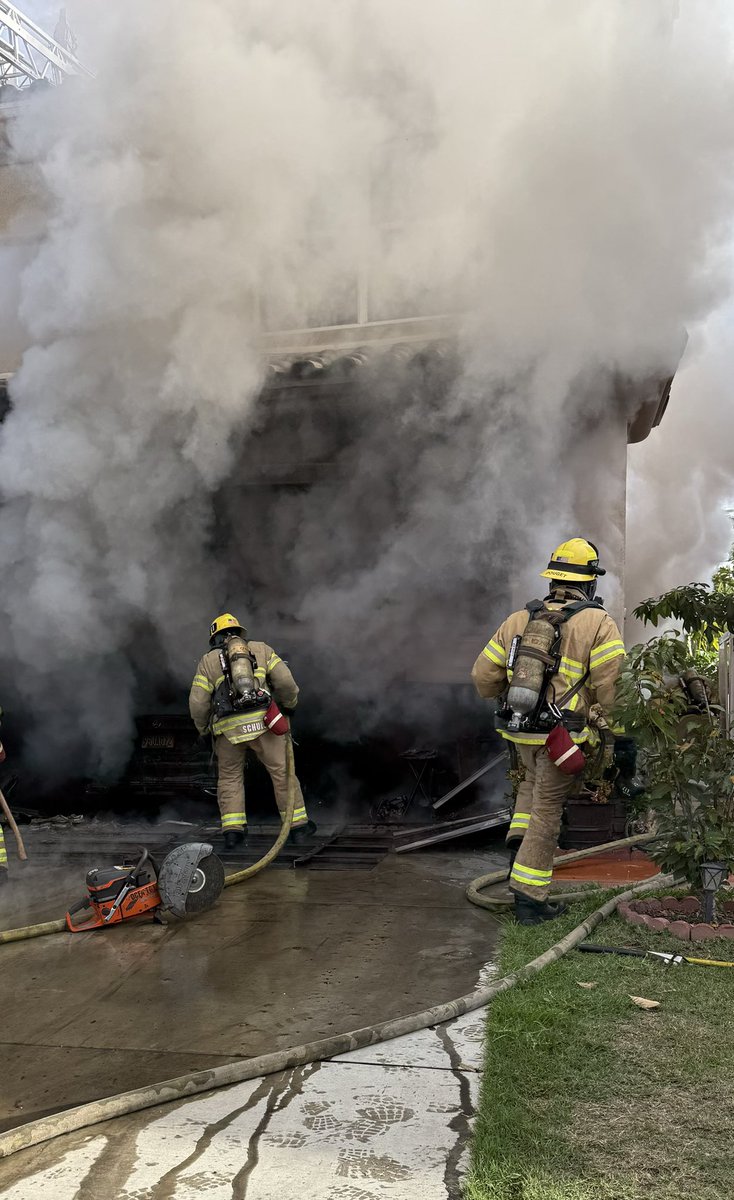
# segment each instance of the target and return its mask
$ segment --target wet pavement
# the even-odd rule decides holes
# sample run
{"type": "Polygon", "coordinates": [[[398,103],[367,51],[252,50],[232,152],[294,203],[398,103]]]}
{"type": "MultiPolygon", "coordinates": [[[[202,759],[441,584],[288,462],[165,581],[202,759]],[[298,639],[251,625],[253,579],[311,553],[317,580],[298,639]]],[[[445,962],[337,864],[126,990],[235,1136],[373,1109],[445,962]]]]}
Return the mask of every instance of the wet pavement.
{"type": "MultiPolygon", "coordinates": [[[[494,868],[505,857],[498,840],[485,852],[389,855],[372,871],[268,870],[241,886],[228,889],[211,913],[163,927],[132,922],[90,934],[62,934],[0,947],[2,973],[0,977],[2,1078],[0,1089],[0,1121],[4,1129],[58,1109],[231,1060],[289,1046],[418,1010],[471,990],[493,951],[497,927],[490,915],[467,904],[463,890],[471,877],[494,868]]],[[[51,868],[27,867],[21,887],[4,889],[0,901],[1,928],[59,916],[83,891],[84,867],[78,863],[51,868]]]]}
{"type": "Polygon", "coordinates": [[[312,1064],[108,1122],[18,1154],[0,1166],[4,1200],[32,1200],[50,1194],[57,1200],[91,1200],[101,1195],[129,1200],[276,1200],[297,1195],[301,1200],[460,1200],[480,1082],[484,1015],[480,1010],[447,1024],[323,1063],[312,1064]]]}

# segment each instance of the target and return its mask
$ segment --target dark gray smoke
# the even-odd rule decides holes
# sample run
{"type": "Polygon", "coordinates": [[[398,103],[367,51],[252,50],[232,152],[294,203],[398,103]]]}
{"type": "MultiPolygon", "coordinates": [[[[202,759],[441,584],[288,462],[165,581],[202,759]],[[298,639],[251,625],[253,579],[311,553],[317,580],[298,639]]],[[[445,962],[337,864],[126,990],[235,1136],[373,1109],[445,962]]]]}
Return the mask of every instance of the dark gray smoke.
{"type": "MultiPolygon", "coordinates": [[[[182,700],[211,616],[225,600],[251,613],[252,633],[269,639],[292,630],[311,691],[343,737],[393,714],[392,689],[447,656],[461,679],[503,607],[529,598],[548,549],[581,523],[612,557],[621,546],[620,486],[625,420],[608,380],[616,369],[639,376],[673,369],[682,328],[694,329],[726,292],[721,252],[731,203],[732,91],[725,5],[654,0],[528,0],[521,6],[490,0],[428,6],[418,0],[208,1],[80,0],[69,12],[96,81],[75,81],[26,105],[13,136],[19,151],[36,161],[48,215],[43,236],[20,280],[20,314],[28,347],[13,386],[15,407],[0,435],[0,555],[5,569],[0,652],[35,762],[62,770],[116,770],[126,758],[134,713],[163,679],[182,700]],[[340,483],[272,499],[211,497],[224,482],[249,480],[263,422],[260,330],[330,324],[351,310],[357,268],[369,275],[371,319],[461,311],[455,364],[376,371],[366,393],[354,394],[360,436],[346,426],[335,457],[340,483]]],[[[296,409],[282,438],[309,441],[313,410],[296,409]]],[[[450,703],[430,700],[435,725],[450,703]]]]}

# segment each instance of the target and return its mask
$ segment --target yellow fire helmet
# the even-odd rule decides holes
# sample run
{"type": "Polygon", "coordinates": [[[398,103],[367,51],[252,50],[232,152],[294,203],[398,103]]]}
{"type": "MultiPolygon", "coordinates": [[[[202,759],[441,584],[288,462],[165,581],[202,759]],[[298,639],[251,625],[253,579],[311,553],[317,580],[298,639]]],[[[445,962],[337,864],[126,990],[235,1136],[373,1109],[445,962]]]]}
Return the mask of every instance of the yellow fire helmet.
{"type": "Polygon", "coordinates": [[[562,543],[552,554],[547,570],[541,573],[541,577],[568,582],[589,582],[607,572],[599,566],[599,556],[597,547],[593,543],[577,536],[562,543]]]}
{"type": "Polygon", "coordinates": [[[217,617],[212,623],[210,629],[210,644],[218,634],[230,629],[232,632],[245,633],[244,628],[233,614],[229,613],[225,613],[217,617]]]}

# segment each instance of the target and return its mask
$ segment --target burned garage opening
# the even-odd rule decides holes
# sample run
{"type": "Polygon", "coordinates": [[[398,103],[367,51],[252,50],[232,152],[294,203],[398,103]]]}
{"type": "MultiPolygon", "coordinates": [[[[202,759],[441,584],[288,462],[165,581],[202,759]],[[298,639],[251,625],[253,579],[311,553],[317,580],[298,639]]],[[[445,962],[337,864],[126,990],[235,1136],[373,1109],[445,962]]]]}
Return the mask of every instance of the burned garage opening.
{"type": "MultiPolygon", "coordinates": [[[[531,598],[518,591],[518,575],[537,596],[544,586],[527,567],[535,555],[538,567],[569,521],[584,521],[606,552],[623,562],[626,444],[646,434],[664,413],[671,379],[631,381],[599,371],[578,378],[561,413],[575,422],[576,438],[549,506],[543,487],[557,442],[522,402],[526,379],[492,381],[483,363],[472,365],[451,321],[427,318],[308,331],[298,335],[263,335],[263,386],[246,426],[231,434],[231,465],[206,525],[206,562],[213,564],[206,608],[199,615],[196,639],[181,640],[181,660],[173,662],[157,631],[140,620],[125,649],[135,682],[135,730],[129,760],[120,774],[103,773],[34,790],[39,810],[128,811],[154,818],[174,807],[186,819],[213,815],[216,775],[209,742],[199,741],[186,711],[186,672],[206,647],[207,625],[215,611],[235,611],[253,638],[266,638],[289,663],[302,690],[294,721],[299,773],[310,808],[321,820],[357,823],[477,822],[507,807],[502,767],[481,771],[502,749],[487,712],[468,682],[471,664],[504,611],[531,598]],[[584,488],[589,466],[605,493],[605,507],[591,514],[585,509],[584,488]],[[449,805],[432,806],[463,782],[449,805]]],[[[254,761],[247,770],[247,802],[254,819],[274,818],[270,781],[254,761]]],[[[171,596],[170,619],[174,643],[178,616],[177,596],[171,596]]],[[[619,608],[622,579],[616,576],[612,601],[619,608]]],[[[8,727],[24,737],[11,709],[8,727]]],[[[38,789],[32,764],[24,768],[38,789]]]]}

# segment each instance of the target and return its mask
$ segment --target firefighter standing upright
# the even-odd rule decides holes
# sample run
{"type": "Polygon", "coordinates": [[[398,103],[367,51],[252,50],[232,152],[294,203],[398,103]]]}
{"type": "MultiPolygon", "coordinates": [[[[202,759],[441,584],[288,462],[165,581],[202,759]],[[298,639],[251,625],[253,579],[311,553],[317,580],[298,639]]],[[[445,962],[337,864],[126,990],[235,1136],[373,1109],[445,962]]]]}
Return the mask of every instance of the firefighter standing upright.
{"type": "Polygon", "coordinates": [[[586,717],[592,704],[597,703],[609,724],[617,679],[625,651],[618,626],[595,597],[598,576],[606,573],[600,566],[596,546],[582,538],[573,538],[557,548],[542,576],[551,580],[550,595],[507,617],[473,664],[472,678],[482,698],[503,697],[494,721],[502,736],[516,744],[525,777],[519,786],[508,841],[511,851],[510,888],[515,898],[515,915],[521,924],[535,924],[560,915],[564,907],[547,901],[564,802],[577,786],[576,774],[585,762],[579,748],[591,736],[586,717]]]}
{"type": "MultiPolygon", "coordinates": [[[[272,723],[268,714],[272,698],[287,715],[295,708],[299,689],[288,667],[272,648],[264,642],[245,640],[245,630],[231,613],[216,618],[210,629],[210,649],[199,661],[190,691],[189,704],[191,716],[200,735],[212,732],[218,767],[218,799],[226,849],[232,849],[245,839],[247,824],[244,787],[244,769],[246,750],[251,748],[269,772],[281,817],[286,811],[288,794],[285,738],[271,731],[272,723]]],[[[305,836],[309,823],[299,781],[293,779],[296,795],[291,837],[296,842],[305,836]]]]}

